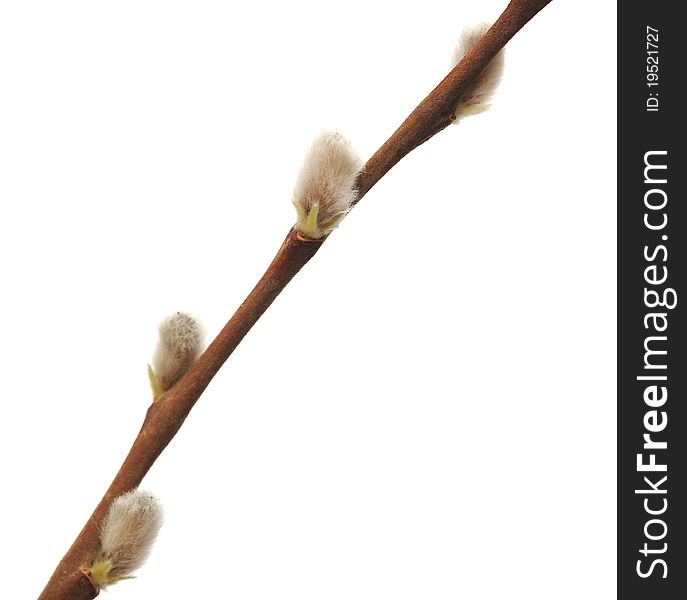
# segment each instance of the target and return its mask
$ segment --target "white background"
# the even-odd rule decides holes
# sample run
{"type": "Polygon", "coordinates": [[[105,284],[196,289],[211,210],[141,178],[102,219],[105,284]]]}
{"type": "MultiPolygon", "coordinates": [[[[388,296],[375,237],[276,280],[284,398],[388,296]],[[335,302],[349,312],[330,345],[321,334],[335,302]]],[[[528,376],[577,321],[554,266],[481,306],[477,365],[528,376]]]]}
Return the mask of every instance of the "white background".
{"type": "MultiPolygon", "coordinates": [[[[615,4],[555,0],[509,44],[505,77],[492,109],[450,128],[405,158],[374,188],[250,333],[207,391],[142,485],[163,499],[167,519],[156,547],[137,579],[110,588],[109,600],[162,598],[422,600],[611,598],[615,595],[615,4]]],[[[0,274],[2,415],[0,425],[2,598],[35,598],[112,478],[138,430],[150,398],[146,374],[160,318],[178,309],[194,312],[214,335],[255,283],[295,219],[289,195],[302,155],[320,129],[339,129],[367,159],[447,72],[453,45],[464,25],[496,18],[506,1],[437,2],[136,2],[3,2],[0,6],[0,274]]]]}

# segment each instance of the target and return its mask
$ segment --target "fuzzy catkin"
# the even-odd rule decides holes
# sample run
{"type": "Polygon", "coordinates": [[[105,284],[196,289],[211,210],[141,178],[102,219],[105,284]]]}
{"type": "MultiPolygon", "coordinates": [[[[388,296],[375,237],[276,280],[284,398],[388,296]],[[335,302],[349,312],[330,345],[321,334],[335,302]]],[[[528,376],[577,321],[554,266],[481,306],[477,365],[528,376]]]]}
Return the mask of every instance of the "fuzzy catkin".
{"type": "MultiPolygon", "coordinates": [[[[483,112],[489,108],[489,104],[501,80],[504,68],[504,51],[501,49],[466,90],[458,103],[454,112],[454,124],[462,117],[483,112]]],[[[453,55],[453,66],[457,65],[474,45],[480,40],[492,25],[488,23],[481,23],[464,29],[453,55]]]]}
{"type": "Polygon", "coordinates": [[[305,236],[314,239],[319,239],[329,234],[350,210],[357,197],[357,192],[355,188],[356,178],[362,166],[362,162],[351,144],[343,135],[333,132],[325,132],[316,138],[305,157],[296,182],[293,194],[293,200],[298,216],[296,229],[305,236]]]}
{"type": "Polygon", "coordinates": [[[198,321],[187,313],[177,312],[166,319],[159,325],[159,341],[153,357],[152,368],[161,388],[165,391],[171,388],[184,374],[200,355],[203,338],[203,331],[198,321]]]}
{"type": "Polygon", "coordinates": [[[123,579],[129,578],[146,560],[163,522],[162,506],[156,496],[144,491],[135,489],[120,496],[114,500],[102,525],[100,534],[101,546],[99,556],[91,566],[91,573],[96,584],[100,587],[105,587],[123,579]]]}

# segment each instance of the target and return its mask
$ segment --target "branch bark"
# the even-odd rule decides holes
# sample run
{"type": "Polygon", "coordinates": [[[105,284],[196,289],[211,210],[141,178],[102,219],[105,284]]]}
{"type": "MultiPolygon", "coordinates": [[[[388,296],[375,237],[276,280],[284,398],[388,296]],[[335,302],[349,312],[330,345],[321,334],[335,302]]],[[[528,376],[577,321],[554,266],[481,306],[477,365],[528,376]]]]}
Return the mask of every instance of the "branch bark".
{"type": "MultiPolygon", "coordinates": [[[[142,426],[129,453],[104,496],[66,554],[60,562],[38,600],[86,600],[97,597],[99,591],[87,575],[90,562],[99,549],[99,528],[113,500],[122,494],[138,486],[157,458],[172,439],[211,380],[251,328],[287,284],[316,253],[324,241],[305,239],[292,228],[263,276],[216,338],[198,360],[172,389],[158,397],[148,409],[142,426]]],[[[426,97],[393,134],[366,163],[357,179],[358,201],[396,164],[407,154],[450,124],[455,107],[468,86],[489,62],[520,29],[551,0],[513,0],[493,26],[436,88],[426,97]]]]}

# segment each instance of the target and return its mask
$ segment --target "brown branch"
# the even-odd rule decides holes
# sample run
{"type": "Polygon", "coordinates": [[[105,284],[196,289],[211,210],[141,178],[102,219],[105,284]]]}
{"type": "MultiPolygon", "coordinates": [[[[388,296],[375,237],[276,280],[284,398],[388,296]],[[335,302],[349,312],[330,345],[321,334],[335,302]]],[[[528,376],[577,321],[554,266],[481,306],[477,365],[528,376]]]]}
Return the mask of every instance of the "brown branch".
{"type": "MultiPolygon", "coordinates": [[[[63,557],[38,600],[86,600],[99,594],[86,572],[91,560],[99,550],[99,528],[113,500],[120,495],[138,486],[157,458],[174,436],[211,380],[244,337],[281,291],[320,248],[324,240],[315,241],[303,238],[295,230],[291,230],[264,275],[209,347],[176,385],[169,391],[158,397],[148,409],[144,422],[128,455],[104,496],[67,553],[63,557]]],[[[426,97],[396,131],[367,162],[357,179],[358,201],[397,163],[408,153],[450,124],[454,109],[467,87],[504,45],[540,10],[552,0],[513,0],[495,24],[438,86],[426,97]]]]}
{"type": "MultiPolygon", "coordinates": [[[[301,238],[295,231],[291,230],[264,275],[216,338],[176,385],[169,391],[157,397],[148,410],[143,424],[129,453],[106,493],[68,552],[64,557],[41,595],[39,600],[81,600],[84,596],[77,596],[73,585],[81,580],[72,575],[89,564],[99,548],[99,526],[106,515],[112,501],[122,494],[138,486],[152,465],[174,436],[204,390],[226,360],[254,324],[293,277],[321,247],[322,240],[315,241],[301,238]]],[[[93,599],[99,591],[94,590],[93,599]]]]}
{"type": "Polygon", "coordinates": [[[94,598],[98,595],[99,591],[97,587],[94,583],[89,574],[88,569],[84,569],[72,573],[68,576],[65,582],[65,587],[69,592],[69,600],[90,600],[94,598]]]}
{"type": "Polygon", "coordinates": [[[405,156],[417,147],[451,124],[456,105],[466,89],[490,61],[521,28],[552,0],[512,0],[500,17],[451,72],[445,78],[416,108],[393,134],[377,151],[366,164],[358,179],[359,200],[394,166],[405,156]]]}

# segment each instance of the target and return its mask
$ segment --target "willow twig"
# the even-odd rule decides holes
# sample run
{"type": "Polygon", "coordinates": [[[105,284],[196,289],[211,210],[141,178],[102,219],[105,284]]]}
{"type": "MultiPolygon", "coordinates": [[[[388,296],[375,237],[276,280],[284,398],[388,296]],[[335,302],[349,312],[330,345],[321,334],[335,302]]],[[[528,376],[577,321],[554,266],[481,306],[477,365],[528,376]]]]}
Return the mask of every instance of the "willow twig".
{"type": "MultiPolygon", "coordinates": [[[[88,568],[99,547],[99,528],[115,498],[138,486],[155,461],[174,436],[209,383],[240,342],[285,286],[316,253],[326,238],[318,240],[307,239],[292,228],[263,276],[229,321],[206,350],[173,388],[157,397],[148,409],[142,426],[129,453],[104,496],[60,563],[40,596],[38,600],[86,600],[97,596],[98,590],[89,577],[88,568]]],[[[447,76],[417,107],[393,134],[367,162],[357,177],[358,202],[385,174],[407,154],[450,124],[455,107],[466,89],[490,61],[525,24],[552,0],[512,0],[496,22],[447,76]]]]}

